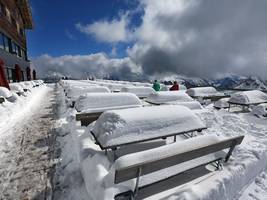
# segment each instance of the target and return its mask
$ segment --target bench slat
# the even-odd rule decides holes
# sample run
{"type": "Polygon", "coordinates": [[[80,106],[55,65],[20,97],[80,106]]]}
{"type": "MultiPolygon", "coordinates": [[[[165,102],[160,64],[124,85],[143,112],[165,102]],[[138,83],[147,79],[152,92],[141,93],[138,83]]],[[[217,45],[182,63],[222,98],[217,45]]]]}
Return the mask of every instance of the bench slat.
{"type": "Polygon", "coordinates": [[[235,145],[237,145],[241,143],[244,137],[245,136],[241,136],[229,139],[210,145],[201,148],[192,150],[190,151],[175,155],[158,160],[144,163],[137,163],[134,165],[121,169],[117,169],[115,172],[115,184],[135,178],[138,176],[138,170],[141,166],[142,170],[142,175],[144,175],[172,166],[203,156],[223,150],[228,148],[232,148],[233,149],[235,145]]]}

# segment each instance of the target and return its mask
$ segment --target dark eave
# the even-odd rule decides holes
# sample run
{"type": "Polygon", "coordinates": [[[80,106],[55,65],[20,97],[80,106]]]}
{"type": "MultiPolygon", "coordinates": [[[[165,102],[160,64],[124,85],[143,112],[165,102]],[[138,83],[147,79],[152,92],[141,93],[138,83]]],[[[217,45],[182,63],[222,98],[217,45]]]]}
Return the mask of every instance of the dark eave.
{"type": "Polygon", "coordinates": [[[33,29],[33,22],[31,10],[29,3],[29,1],[27,0],[18,0],[16,1],[18,6],[18,7],[20,10],[22,17],[24,25],[24,28],[27,29],[33,29]]]}

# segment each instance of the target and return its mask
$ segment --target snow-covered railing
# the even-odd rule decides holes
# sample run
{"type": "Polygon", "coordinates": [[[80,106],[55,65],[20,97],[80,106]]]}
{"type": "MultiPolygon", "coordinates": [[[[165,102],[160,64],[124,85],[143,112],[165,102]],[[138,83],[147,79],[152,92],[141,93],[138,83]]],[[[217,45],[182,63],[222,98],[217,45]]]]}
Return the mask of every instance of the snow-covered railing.
{"type": "Polygon", "coordinates": [[[159,105],[162,104],[169,102],[175,102],[173,101],[180,102],[187,102],[194,101],[190,96],[183,91],[162,91],[158,92],[155,92],[149,95],[149,96],[144,100],[150,103],[159,105]]]}
{"type": "Polygon", "coordinates": [[[107,111],[102,114],[95,123],[91,132],[101,149],[113,149],[119,146],[135,143],[174,136],[189,133],[196,131],[201,131],[206,128],[203,122],[191,110],[184,106],[168,105],[156,106],[115,110],[107,111]]]}
{"type": "Polygon", "coordinates": [[[155,93],[154,89],[151,87],[147,87],[137,86],[139,87],[135,86],[137,87],[131,86],[133,87],[127,86],[129,87],[125,87],[121,88],[121,92],[127,92],[132,93],[136,95],[140,98],[145,98],[149,96],[150,94],[155,93]]]}
{"type": "Polygon", "coordinates": [[[81,121],[81,124],[86,126],[87,125],[98,118],[104,111],[128,108],[137,107],[141,107],[142,103],[141,102],[137,96],[131,93],[88,93],[79,97],[75,104],[75,109],[79,112],[76,116],[76,120],[81,121]]]}
{"type": "MultiPolygon", "coordinates": [[[[158,183],[168,179],[171,177],[181,174],[186,171],[190,175],[192,170],[214,162],[219,170],[221,167],[221,163],[228,161],[236,145],[240,145],[244,137],[245,136],[241,136],[230,138],[226,138],[222,139],[215,135],[208,135],[204,136],[200,136],[160,147],[126,155],[121,157],[116,160],[111,168],[112,170],[105,176],[105,186],[108,188],[116,186],[118,193],[113,194],[116,199],[120,197],[129,198],[134,197],[134,198],[142,196],[142,199],[146,197],[146,193],[142,193],[142,189],[156,183],[158,183]],[[157,175],[152,175],[157,172],[157,175]],[[132,180],[136,178],[136,181],[132,180]]],[[[157,190],[153,193],[156,194],[157,190]]]]}

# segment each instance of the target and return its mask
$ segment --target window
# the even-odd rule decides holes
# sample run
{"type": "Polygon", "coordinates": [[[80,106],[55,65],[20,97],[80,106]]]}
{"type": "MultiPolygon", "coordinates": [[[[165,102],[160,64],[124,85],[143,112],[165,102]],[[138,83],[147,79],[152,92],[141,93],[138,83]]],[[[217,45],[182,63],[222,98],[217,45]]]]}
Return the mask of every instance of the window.
{"type": "Polygon", "coordinates": [[[18,55],[18,51],[17,46],[13,41],[12,43],[12,53],[18,55]]]}
{"type": "Polygon", "coordinates": [[[15,78],[15,69],[9,68],[8,67],[6,68],[7,72],[7,78],[9,81],[10,82],[15,82],[16,81],[15,78]]]}
{"type": "Polygon", "coordinates": [[[21,49],[20,46],[17,46],[18,54],[16,54],[20,57],[22,57],[21,49]]]}
{"type": "Polygon", "coordinates": [[[4,49],[4,36],[1,32],[0,35],[0,49],[4,49]]]}
{"type": "Polygon", "coordinates": [[[26,80],[24,78],[24,73],[25,72],[21,71],[21,81],[22,81],[26,80]]]}
{"type": "Polygon", "coordinates": [[[8,52],[12,52],[11,45],[11,39],[5,36],[4,37],[4,49],[8,52]]]}

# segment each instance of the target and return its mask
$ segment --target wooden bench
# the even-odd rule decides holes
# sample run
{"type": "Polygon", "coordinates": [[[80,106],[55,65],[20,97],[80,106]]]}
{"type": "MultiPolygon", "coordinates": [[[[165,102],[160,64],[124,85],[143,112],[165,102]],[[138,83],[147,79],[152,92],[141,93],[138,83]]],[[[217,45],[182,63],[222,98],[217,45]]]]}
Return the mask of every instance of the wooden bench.
{"type": "Polygon", "coordinates": [[[4,97],[0,97],[0,103],[1,103],[5,102],[5,98],[4,97]]]}
{"type": "MultiPolygon", "coordinates": [[[[228,161],[236,145],[240,145],[244,137],[245,136],[240,136],[222,140],[208,142],[204,142],[207,136],[201,136],[185,140],[186,145],[181,142],[174,143],[173,146],[170,146],[171,152],[176,147],[178,153],[173,152],[167,155],[157,157],[155,156],[149,156],[149,152],[150,153],[160,152],[160,147],[154,149],[146,150],[149,151],[144,157],[144,152],[138,152],[133,155],[129,154],[122,157],[115,161],[115,172],[114,183],[117,184],[136,178],[136,180],[134,188],[116,195],[114,200],[124,200],[141,199],[145,198],[145,194],[141,194],[145,189],[154,185],[172,178],[186,173],[190,175],[190,170],[205,166],[211,163],[215,163],[217,169],[223,168],[222,167],[221,163],[228,161]],[[144,184],[142,183],[146,178],[142,176],[170,167],[177,165],[179,166],[174,168],[178,170],[172,173],[173,174],[166,178],[160,179],[157,176],[152,180],[156,182],[144,184]],[[191,140],[195,140],[191,143],[194,145],[199,139],[201,140],[195,147],[191,149],[186,147],[190,145],[191,140]],[[131,162],[132,158],[135,158],[135,162],[131,162]],[[180,150],[179,147],[180,143],[182,145],[180,150]],[[140,181],[141,176],[143,177],[141,183],[140,181]],[[121,160],[122,160],[124,164],[120,164],[121,160]],[[223,151],[229,149],[227,152],[223,151]],[[136,158],[140,157],[140,160],[136,158]]],[[[165,148],[166,153],[166,146],[162,146],[165,148]]]]}
{"type": "Polygon", "coordinates": [[[99,116],[104,112],[97,112],[95,113],[80,113],[76,114],[76,121],[81,121],[81,126],[87,126],[91,123],[99,118],[99,116]]]}

